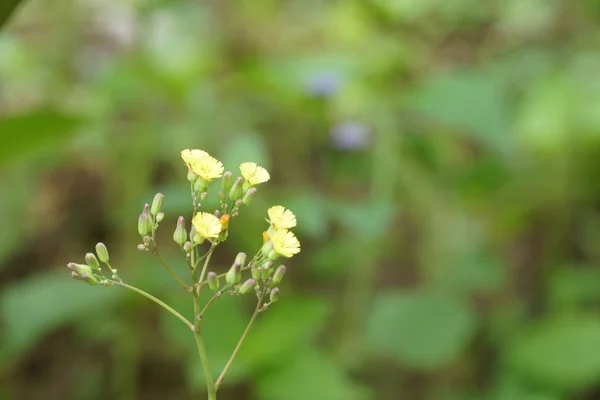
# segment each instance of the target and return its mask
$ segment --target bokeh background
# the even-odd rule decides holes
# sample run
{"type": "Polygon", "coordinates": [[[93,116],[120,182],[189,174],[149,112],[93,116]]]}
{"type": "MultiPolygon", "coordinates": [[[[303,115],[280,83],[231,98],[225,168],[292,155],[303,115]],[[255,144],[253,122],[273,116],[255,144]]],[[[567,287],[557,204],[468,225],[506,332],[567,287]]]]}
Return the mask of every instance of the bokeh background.
{"type": "MultiPolygon", "coordinates": [[[[161,0],[23,0],[0,34],[0,399],[203,399],[202,375],[191,335],[179,321],[143,298],[119,288],[91,287],[71,279],[65,263],[79,260],[99,241],[105,241],[124,280],[151,292],[190,315],[189,298],[147,253],[137,253],[137,216],[158,190],[166,195],[161,248],[182,275],[186,268],[170,238],[178,215],[190,216],[188,185],[178,151],[187,147],[206,149],[236,173],[239,161],[256,160],[271,170],[272,179],[232,228],[227,244],[219,248],[212,268],[225,272],[239,250],[252,254],[259,247],[267,206],[282,203],[297,213],[303,251],[289,262],[280,302],[257,321],[218,398],[264,400],[592,400],[600,396],[600,1],[550,0],[286,0],[169,1],[161,0]]],[[[222,299],[205,318],[206,339],[215,372],[221,369],[250,316],[252,300],[222,299]]]]}

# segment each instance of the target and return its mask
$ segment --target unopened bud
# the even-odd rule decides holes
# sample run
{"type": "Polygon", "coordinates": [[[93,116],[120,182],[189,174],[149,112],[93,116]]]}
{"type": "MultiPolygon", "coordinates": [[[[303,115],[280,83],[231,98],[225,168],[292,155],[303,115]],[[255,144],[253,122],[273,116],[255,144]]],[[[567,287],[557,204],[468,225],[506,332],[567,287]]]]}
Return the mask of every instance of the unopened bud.
{"type": "Polygon", "coordinates": [[[83,281],[83,278],[78,274],[74,271],[72,271],[71,274],[71,276],[73,279],[83,281]]]}
{"type": "Polygon", "coordinates": [[[218,192],[218,197],[221,202],[225,201],[225,192],[221,190],[221,191],[218,192]]]}
{"type": "Polygon", "coordinates": [[[265,242],[262,247],[261,250],[262,254],[266,256],[267,256],[272,249],[273,249],[273,245],[271,241],[270,240],[266,242],[265,242]]]}
{"type": "Polygon", "coordinates": [[[221,218],[221,212],[219,210],[215,210],[216,211],[212,214],[216,217],[219,218],[221,218]]]}
{"type": "Polygon", "coordinates": [[[265,280],[271,276],[272,272],[273,263],[270,261],[269,261],[267,262],[261,266],[261,275],[264,280],[265,280]]]}
{"type": "Polygon", "coordinates": [[[251,272],[252,278],[258,281],[261,277],[261,272],[259,268],[255,267],[253,267],[252,269],[251,267],[251,272]]]}
{"type": "Polygon", "coordinates": [[[241,294],[245,294],[251,291],[256,285],[256,281],[253,279],[248,279],[239,287],[238,292],[241,294]]]}
{"type": "Polygon", "coordinates": [[[150,205],[146,203],[144,206],[143,211],[142,213],[148,216],[149,217],[151,216],[150,209],[150,205]]]}
{"type": "Polygon", "coordinates": [[[280,296],[280,292],[279,288],[276,287],[272,289],[270,293],[270,302],[274,303],[278,301],[280,296]]]}
{"type": "Polygon", "coordinates": [[[234,262],[235,264],[239,264],[241,269],[243,267],[246,261],[247,256],[245,253],[241,252],[237,254],[237,255],[234,262]]]}
{"type": "Polygon", "coordinates": [[[273,248],[272,251],[271,249],[267,255],[268,259],[273,261],[278,259],[280,255],[281,254],[277,253],[273,248]]]}
{"type": "Polygon", "coordinates": [[[99,262],[95,255],[92,253],[87,253],[85,256],[85,260],[87,265],[91,268],[94,269],[98,269],[99,267],[99,262]]]}
{"type": "Polygon", "coordinates": [[[240,199],[243,195],[244,194],[243,187],[243,179],[242,177],[238,177],[233,184],[229,192],[229,196],[231,200],[235,201],[240,199]]]}
{"type": "Polygon", "coordinates": [[[238,264],[234,263],[226,275],[226,282],[231,285],[237,284],[241,279],[241,266],[238,264]]]}
{"type": "Polygon", "coordinates": [[[151,236],[145,236],[141,239],[143,240],[143,244],[147,246],[151,246],[153,244],[153,240],[151,236]]]}
{"type": "Polygon", "coordinates": [[[95,247],[97,256],[100,261],[104,263],[108,263],[109,261],[109,254],[106,246],[102,242],[98,242],[95,247]]]}
{"type": "Polygon", "coordinates": [[[202,192],[200,196],[200,199],[203,201],[207,199],[208,195],[209,194],[205,191],[206,192],[202,192]]]}
{"type": "Polygon", "coordinates": [[[163,220],[165,216],[164,212],[159,212],[156,216],[156,223],[160,223],[163,220]]]}
{"type": "Polygon", "coordinates": [[[92,275],[92,270],[88,265],[71,262],[67,264],[67,267],[81,276],[85,274],[92,275]]]}
{"type": "Polygon", "coordinates": [[[176,228],[174,232],[173,237],[174,242],[180,245],[182,245],[186,242],[187,238],[187,232],[185,226],[185,221],[184,217],[180,216],[177,221],[177,223],[176,228]]]}
{"type": "Polygon", "coordinates": [[[139,215],[138,224],[138,232],[141,236],[145,236],[152,232],[152,226],[148,215],[144,213],[143,213],[139,215]]]}
{"type": "Polygon", "coordinates": [[[91,274],[82,274],[81,276],[82,280],[91,285],[94,285],[98,283],[97,278],[91,274]]]}
{"type": "Polygon", "coordinates": [[[146,251],[147,249],[147,247],[143,244],[138,244],[137,246],[137,250],[140,251],[146,251]]]}
{"type": "Polygon", "coordinates": [[[187,178],[188,181],[193,183],[194,182],[195,182],[198,177],[191,169],[188,169],[187,178]]]}
{"type": "Polygon", "coordinates": [[[278,284],[282,280],[284,276],[286,271],[286,267],[284,265],[280,265],[276,270],[272,278],[273,282],[274,285],[278,284]]]}
{"type": "Polygon", "coordinates": [[[208,285],[212,291],[218,291],[218,290],[220,286],[219,279],[216,273],[212,271],[208,273],[207,278],[208,285]]]}
{"type": "Polygon", "coordinates": [[[221,187],[224,192],[226,192],[230,190],[233,184],[233,176],[231,172],[230,171],[226,171],[222,176],[221,181],[221,187]]]}
{"type": "Polygon", "coordinates": [[[250,188],[245,194],[242,200],[243,203],[247,205],[249,205],[256,194],[257,193],[257,189],[253,187],[254,188],[250,188]]]}
{"type": "Polygon", "coordinates": [[[186,253],[190,253],[192,249],[192,243],[189,241],[188,241],[183,244],[183,248],[186,253]]]}
{"type": "Polygon", "coordinates": [[[194,184],[194,191],[197,193],[202,193],[206,192],[206,191],[208,184],[209,183],[202,179],[197,179],[194,184]]]}
{"type": "Polygon", "coordinates": [[[164,199],[164,195],[161,193],[157,193],[154,198],[152,203],[151,210],[151,214],[155,216],[161,211],[164,199]]]}
{"type": "Polygon", "coordinates": [[[241,199],[239,199],[235,201],[236,206],[240,207],[243,203],[241,199]]]}

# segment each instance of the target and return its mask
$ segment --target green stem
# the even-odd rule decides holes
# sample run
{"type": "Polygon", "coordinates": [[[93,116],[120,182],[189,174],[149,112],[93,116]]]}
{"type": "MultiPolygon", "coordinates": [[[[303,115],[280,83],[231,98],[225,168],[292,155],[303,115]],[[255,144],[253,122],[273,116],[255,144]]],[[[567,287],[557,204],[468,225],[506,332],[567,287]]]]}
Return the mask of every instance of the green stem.
{"type": "Polygon", "coordinates": [[[157,259],[161,265],[182,287],[188,291],[192,291],[191,287],[184,283],[180,277],[173,271],[165,261],[158,251],[158,248],[154,247],[152,253],[157,259]]]}
{"type": "Polygon", "coordinates": [[[217,390],[221,385],[227,372],[240,349],[250,330],[259,313],[263,297],[262,293],[257,301],[257,305],[251,318],[231,355],[226,364],[215,384],[217,390]]]}
{"type": "Polygon", "coordinates": [[[133,291],[149,299],[159,305],[179,319],[187,325],[190,330],[194,331],[194,325],[179,313],[171,307],[162,301],[146,292],[133,286],[118,281],[108,280],[110,282],[115,285],[117,285],[133,291]]]}

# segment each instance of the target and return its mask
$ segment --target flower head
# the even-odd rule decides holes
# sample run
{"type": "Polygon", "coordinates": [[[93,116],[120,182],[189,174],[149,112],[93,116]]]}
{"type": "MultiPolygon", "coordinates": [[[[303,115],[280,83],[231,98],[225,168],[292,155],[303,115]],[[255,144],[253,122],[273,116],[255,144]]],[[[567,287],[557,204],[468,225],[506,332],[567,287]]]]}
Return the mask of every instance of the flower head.
{"type": "Polygon", "coordinates": [[[181,151],[181,157],[186,165],[190,166],[193,161],[205,156],[209,156],[210,155],[206,152],[202,150],[196,149],[185,149],[181,151]]]}
{"type": "Polygon", "coordinates": [[[296,218],[292,211],[280,205],[272,207],[268,209],[269,222],[272,224],[275,229],[287,229],[295,227],[297,223],[296,218]]]}
{"type": "Polygon", "coordinates": [[[253,162],[245,162],[240,165],[240,170],[242,175],[251,187],[252,186],[268,181],[271,178],[267,170],[253,162]]]}
{"type": "Polygon", "coordinates": [[[271,235],[270,239],[272,243],[274,251],[278,254],[284,257],[289,258],[296,254],[300,252],[300,243],[294,234],[286,229],[278,229],[271,235]]]}
{"type": "Polygon", "coordinates": [[[219,236],[222,227],[219,218],[218,218],[212,214],[204,212],[199,212],[193,217],[192,223],[197,233],[203,238],[216,238],[219,236]]]}
{"type": "Polygon", "coordinates": [[[196,159],[194,159],[190,162],[189,166],[192,171],[202,179],[207,182],[211,181],[222,176],[224,170],[224,166],[220,161],[209,155],[205,155],[196,159]]]}

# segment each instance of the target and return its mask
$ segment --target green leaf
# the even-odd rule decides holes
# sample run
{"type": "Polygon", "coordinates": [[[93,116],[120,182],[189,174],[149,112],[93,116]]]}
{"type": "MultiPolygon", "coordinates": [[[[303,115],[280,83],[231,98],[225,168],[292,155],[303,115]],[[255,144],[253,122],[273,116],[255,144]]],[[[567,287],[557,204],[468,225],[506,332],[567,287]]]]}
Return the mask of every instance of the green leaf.
{"type": "Polygon", "coordinates": [[[553,388],[565,390],[579,390],[588,388],[600,381],[600,319],[596,316],[575,315],[571,316],[556,317],[539,322],[530,330],[514,341],[509,352],[509,357],[515,373],[522,377],[553,388]]]}
{"type": "Polygon", "coordinates": [[[315,399],[338,400],[362,400],[372,398],[368,390],[358,385],[346,375],[343,369],[329,358],[316,350],[302,352],[298,357],[285,359],[281,366],[270,373],[262,376],[258,383],[257,389],[260,400],[298,400],[315,399]]]}
{"type": "Polygon", "coordinates": [[[293,211],[297,218],[298,222],[297,231],[303,235],[316,239],[323,238],[327,233],[327,227],[329,220],[329,215],[327,209],[327,204],[323,196],[313,191],[301,189],[302,190],[296,190],[294,195],[285,200],[283,203],[286,207],[293,211]]]}
{"type": "Polygon", "coordinates": [[[56,112],[51,110],[41,109],[24,114],[0,117],[0,139],[2,143],[0,147],[0,165],[17,158],[27,156],[41,152],[48,152],[61,145],[74,133],[81,121],[77,118],[56,112]]]}
{"type": "Polygon", "coordinates": [[[476,319],[473,311],[463,303],[458,297],[432,291],[413,291],[409,292],[393,292],[381,294],[375,301],[367,328],[368,340],[371,348],[377,353],[395,358],[400,363],[418,369],[427,370],[444,366],[453,361],[466,347],[473,335],[476,327],[476,319]]]}
{"type": "Polygon", "coordinates": [[[9,286],[1,295],[0,300],[1,319],[5,328],[1,357],[21,351],[34,343],[50,331],[78,318],[92,315],[118,299],[122,292],[114,288],[107,288],[100,285],[90,286],[83,282],[75,281],[70,278],[70,272],[65,268],[60,272],[39,274],[9,286]]]}
{"type": "Polygon", "coordinates": [[[394,219],[394,214],[398,212],[394,204],[380,199],[361,203],[351,203],[339,201],[331,201],[329,205],[329,214],[336,218],[340,224],[356,234],[359,237],[366,239],[373,239],[378,237],[384,233],[394,219]]]}
{"type": "Polygon", "coordinates": [[[240,176],[239,165],[243,162],[252,161],[268,169],[270,166],[270,159],[266,145],[262,136],[246,133],[237,136],[225,145],[222,157],[218,158],[225,164],[225,169],[233,172],[234,176],[240,176]]]}

